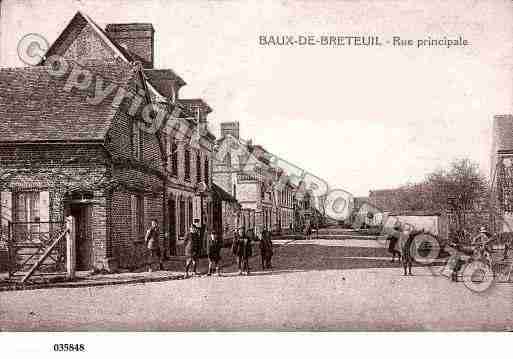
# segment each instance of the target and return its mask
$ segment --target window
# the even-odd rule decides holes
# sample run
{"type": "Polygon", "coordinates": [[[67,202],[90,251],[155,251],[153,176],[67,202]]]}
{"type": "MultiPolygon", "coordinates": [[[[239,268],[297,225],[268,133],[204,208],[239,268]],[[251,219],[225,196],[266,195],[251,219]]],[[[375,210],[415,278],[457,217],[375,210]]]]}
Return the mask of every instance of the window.
{"type": "Polygon", "coordinates": [[[191,162],[190,149],[186,149],[184,152],[184,164],[185,180],[190,181],[190,168],[191,162]]]}
{"type": "Polygon", "coordinates": [[[233,186],[233,197],[236,198],[237,198],[236,187],[235,183],[233,186]]]}
{"type": "Polygon", "coordinates": [[[186,230],[185,225],[186,227],[185,218],[186,220],[185,213],[185,202],[182,198],[180,201],[179,216],[179,221],[180,229],[179,234],[181,237],[185,236],[185,232],[186,230]]]}
{"type": "MultiPolygon", "coordinates": [[[[26,222],[24,223],[17,223],[14,229],[20,237],[21,236],[27,240],[34,241],[39,241],[39,234],[41,230],[39,222],[41,221],[40,212],[40,192],[18,192],[15,196],[15,222],[26,222]]],[[[48,213],[48,207],[45,212],[48,213]]],[[[46,219],[49,216],[46,214],[46,219]]]]}
{"type": "Polygon", "coordinates": [[[173,176],[177,176],[178,172],[178,147],[175,141],[171,139],[170,144],[170,171],[173,176]]]}
{"type": "Polygon", "coordinates": [[[210,183],[209,166],[209,159],[207,158],[205,158],[204,169],[204,179],[206,184],[208,185],[210,183]]]}
{"type": "Polygon", "coordinates": [[[193,203],[191,198],[189,198],[188,203],[189,221],[189,225],[190,227],[193,223],[193,203]]]}
{"type": "Polygon", "coordinates": [[[39,205],[39,192],[20,192],[16,194],[16,212],[15,221],[20,222],[34,222],[40,220],[39,205]]]}
{"type": "Polygon", "coordinates": [[[196,158],[196,183],[200,183],[201,181],[201,157],[200,152],[198,152],[196,158]]]}
{"type": "Polygon", "coordinates": [[[131,143],[132,149],[132,153],[134,158],[140,160],[142,159],[143,139],[143,133],[139,126],[138,122],[134,120],[132,124],[131,143]]]}
{"type": "Polygon", "coordinates": [[[131,222],[132,238],[135,240],[140,240],[144,235],[144,196],[139,194],[132,194],[131,197],[131,222]]]}

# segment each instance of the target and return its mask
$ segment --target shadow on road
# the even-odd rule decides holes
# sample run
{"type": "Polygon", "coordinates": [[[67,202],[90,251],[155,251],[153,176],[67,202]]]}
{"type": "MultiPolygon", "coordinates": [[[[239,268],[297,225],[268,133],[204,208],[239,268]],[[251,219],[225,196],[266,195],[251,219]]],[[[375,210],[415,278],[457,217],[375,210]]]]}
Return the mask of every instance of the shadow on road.
{"type": "MultiPolygon", "coordinates": [[[[385,248],[378,248],[331,246],[326,246],[314,244],[302,244],[298,245],[277,246],[273,258],[273,271],[262,271],[261,263],[261,259],[259,255],[251,258],[250,263],[250,267],[254,273],[251,275],[276,275],[286,273],[304,271],[335,270],[352,269],[383,268],[396,268],[402,272],[402,268],[400,263],[396,261],[392,264],[390,255],[385,248]]],[[[229,265],[222,270],[226,273],[239,271],[236,265],[229,265]]],[[[421,266],[421,264],[415,264],[416,267],[421,266]]]]}

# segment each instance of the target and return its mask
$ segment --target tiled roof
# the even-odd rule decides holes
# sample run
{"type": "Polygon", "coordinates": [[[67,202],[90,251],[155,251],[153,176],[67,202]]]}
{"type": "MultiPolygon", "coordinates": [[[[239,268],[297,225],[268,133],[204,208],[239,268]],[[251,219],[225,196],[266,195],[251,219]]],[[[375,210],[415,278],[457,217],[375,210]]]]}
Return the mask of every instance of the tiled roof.
{"type": "Polygon", "coordinates": [[[200,99],[179,99],[178,102],[182,104],[188,108],[191,112],[196,113],[196,108],[204,109],[205,113],[209,113],[213,111],[211,108],[204,100],[200,99]]]}
{"type": "MultiPolygon", "coordinates": [[[[98,104],[90,104],[86,99],[94,97],[95,86],[96,80],[92,81],[88,89],[82,90],[76,88],[66,91],[65,86],[69,73],[61,77],[51,76],[46,66],[26,68],[8,68],[0,69],[0,131],[1,135],[0,142],[76,141],[81,140],[99,140],[104,139],[117,108],[113,107],[113,100],[118,90],[112,91],[105,99],[98,104]]],[[[103,79],[103,89],[113,82],[124,87],[134,74],[129,64],[120,61],[116,63],[92,63],[82,68],[91,71],[95,79],[99,76],[103,79]]]]}
{"type": "Polygon", "coordinates": [[[52,44],[44,56],[48,57],[58,52],[58,49],[68,41],[68,35],[73,34],[76,36],[88,23],[91,27],[107,46],[119,57],[128,62],[133,61],[131,55],[123,48],[117,44],[108,36],[104,30],[100,27],[86,14],[80,11],[79,10],[58,37],[56,41],[52,44]]]}
{"type": "Polygon", "coordinates": [[[168,82],[172,81],[179,87],[186,85],[185,81],[172,70],[170,69],[145,69],[144,73],[147,77],[150,83],[163,95],[169,98],[173,96],[171,90],[168,86],[168,82]]]}
{"type": "MultiPolygon", "coordinates": [[[[62,49],[69,45],[86,25],[90,25],[93,30],[107,47],[114,53],[116,57],[121,59],[128,63],[133,63],[136,59],[125,49],[114,40],[85,13],[78,11],[58,37],[56,41],[51,45],[45,56],[48,57],[55,54],[59,54],[62,49]]],[[[159,92],[148,80],[147,83],[151,98],[157,102],[165,102],[165,98],[159,92]]],[[[149,24],[137,24],[143,27],[149,24]]],[[[119,24],[122,25],[135,25],[133,24],[119,24]]],[[[109,25],[113,26],[116,24],[111,24],[109,25]]]]}
{"type": "Polygon", "coordinates": [[[134,30],[150,31],[154,31],[154,29],[151,23],[113,23],[111,24],[107,24],[106,27],[106,31],[109,32],[121,32],[129,30],[133,31],[134,30]]]}

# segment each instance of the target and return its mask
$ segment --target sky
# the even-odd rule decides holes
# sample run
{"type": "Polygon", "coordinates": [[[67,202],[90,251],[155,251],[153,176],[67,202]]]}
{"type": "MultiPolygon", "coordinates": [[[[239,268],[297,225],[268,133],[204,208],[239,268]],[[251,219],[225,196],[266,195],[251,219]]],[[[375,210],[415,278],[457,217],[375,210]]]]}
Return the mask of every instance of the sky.
{"type": "Polygon", "coordinates": [[[488,175],[493,115],[513,113],[513,2],[499,0],[475,1],[396,1],[392,0],[360,1],[201,1],[197,0],[153,1],[145,0],[117,1],[17,1],[5,0],[1,2],[0,66],[23,66],[16,54],[17,41],[26,33],[39,33],[52,43],[79,9],[102,27],[109,23],[151,22],[155,29],[155,68],[173,68],[187,83],[179,95],[185,98],[202,97],[214,110],[209,116],[215,135],[219,136],[219,122],[240,121],[241,136],[262,145],[270,152],[327,181],[331,187],[346,190],[357,196],[365,196],[372,189],[394,188],[403,184],[420,181],[431,171],[449,165],[453,159],[467,157],[479,163],[483,172],[488,175]],[[395,36],[412,40],[463,36],[470,44],[463,47],[395,47],[390,44],[378,47],[280,46],[265,46],[258,44],[261,35],[377,35],[383,43],[395,36]]]}

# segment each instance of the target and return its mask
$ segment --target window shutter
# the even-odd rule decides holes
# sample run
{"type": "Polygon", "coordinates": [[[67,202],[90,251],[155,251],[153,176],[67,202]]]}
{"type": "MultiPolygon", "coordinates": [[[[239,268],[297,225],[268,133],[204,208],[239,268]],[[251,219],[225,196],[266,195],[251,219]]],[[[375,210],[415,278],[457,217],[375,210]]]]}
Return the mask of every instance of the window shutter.
{"type": "Polygon", "coordinates": [[[44,222],[49,222],[49,208],[50,210],[49,201],[49,192],[47,191],[41,191],[39,194],[39,212],[40,222],[42,222],[40,230],[43,232],[49,232],[49,227],[47,223],[44,222]]]}
{"type": "Polygon", "coordinates": [[[40,221],[43,222],[48,222],[49,220],[49,192],[47,191],[41,191],[39,195],[39,213],[40,221]]]}

